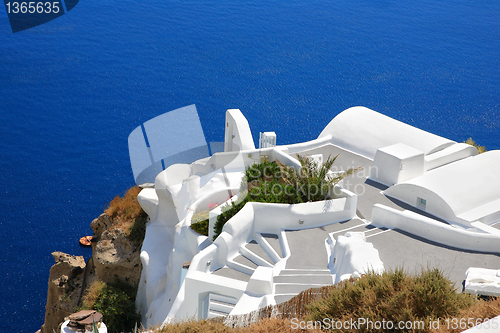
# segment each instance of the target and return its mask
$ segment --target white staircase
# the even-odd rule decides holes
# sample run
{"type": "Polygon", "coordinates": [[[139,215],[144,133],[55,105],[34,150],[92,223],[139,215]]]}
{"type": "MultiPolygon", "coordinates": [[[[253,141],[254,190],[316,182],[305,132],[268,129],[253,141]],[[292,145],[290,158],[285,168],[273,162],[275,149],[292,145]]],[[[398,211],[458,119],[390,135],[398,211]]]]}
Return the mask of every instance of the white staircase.
{"type": "Polygon", "coordinates": [[[212,318],[226,316],[231,312],[238,300],[237,298],[222,295],[214,293],[210,293],[207,297],[205,303],[206,301],[207,314],[204,318],[212,318]]]}

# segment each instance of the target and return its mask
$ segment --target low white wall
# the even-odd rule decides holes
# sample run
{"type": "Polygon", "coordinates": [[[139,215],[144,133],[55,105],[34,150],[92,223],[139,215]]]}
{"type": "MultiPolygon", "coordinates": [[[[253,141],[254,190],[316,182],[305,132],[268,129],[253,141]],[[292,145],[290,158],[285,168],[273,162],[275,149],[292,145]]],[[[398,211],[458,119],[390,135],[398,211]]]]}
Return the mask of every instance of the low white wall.
{"type": "Polygon", "coordinates": [[[330,247],[330,261],[329,266],[332,274],[335,274],[335,284],[352,276],[358,277],[370,271],[380,274],[384,271],[384,266],[379,256],[378,250],[374,248],[373,244],[367,242],[363,232],[348,232],[343,236],[341,235],[335,240],[332,232],[327,241],[330,247]]]}
{"type": "Polygon", "coordinates": [[[158,215],[158,209],[159,199],[154,188],[145,188],[138,194],[137,199],[140,205],[147,214],[150,220],[155,221],[158,215]]]}
{"type": "Polygon", "coordinates": [[[409,183],[399,183],[385,190],[383,193],[387,196],[397,199],[414,207],[418,207],[418,202],[419,198],[426,200],[426,206],[425,211],[435,216],[437,216],[447,221],[459,224],[466,227],[470,227],[470,222],[458,217],[448,203],[438,194],[422,186],[409,183]]]}
{"type": "Polygon", "coordinates": [[[466,272],[466,276],[464,288],[466,292],[476,295],[493,296],[500,297],[500,283],[499,270],[495,269],[488,269],[482,268],[470,267],[466,272]]]}
{"type": "Polygon", "coordinates": [[[172,317],[168,316],[166,322],[169,322],[173,319],[182,319],[196,317],[202,319],[203,315],[202,311],[203,307],[201,303],[202,301],[200,296],[209,293],[214,293],[239,299],[245,291],[247,283],[237,280],[231,279],[226,277],[200,273],[201,272],[193,272],[190,274],[186,275],[182,289],[184,290],[184,301],[180,303],[180,305],[176,312],[176,316],[172,317]]]}
{"type": "Polygon", "coordinates": [[[356,210],[357,196],[351,192],[342,189],[343,198],[329,200],[291,205],[287,204],[281,204],[248,202],[241,211],[230,219],[224,226],[223,231],[213,244],[220,245],[225,244],[219,249],[221,258],[231,258],[239,253],[239,248],[246,243],[256,238],[261,233],[279,234],[283,230],[297,230],[318,227],[337,222],[348,220],[356,216],[356,210]],[[227,251],[225,254],[223,248],[227,251]]]}
{"type": "Polygon", "coordinates": [[[225,295],[235,297],[234,293],[241,291],[241,283],[245,284],[242,293],[246,290],[246,283],[231,279],[216,277],[207,273],[212,272],[227,265],[228,261],[238,255],[241,247],[250,241],[259,237],[261,233],[280,234],[284,229],[295,230],[317,227],[350,219],[356,216],[356,210],[357,196],[351,192],[341,189],[342,198],[324,201],[292,205],[284,204],[273,204],[249,202],[234,216],[225,224],[222,232],[213,243],[194,257],[185,278],[185,284],[181,289],[167,317],[167,321],[177,318],[195,315],[198,308],[198,294],[202,292],[215,292],[225,295]],[[202,276],[206,276],[210,283],[206,284],[202,276]],[[230,291],[225,293],[225,288],[230,291]],[[303,223],[298,222],[303,219],[303,223]]]}
{"type": "Polygon", "coordinates": [[[425,156],[425,167],[427,171],[461,159],[477,155],[478,153],[477,149],[469,144],[461,143],[456,143],[437,152],[425,156]]]}
{"type": "Polygon", "coordinates": [[[399,211],[383,205],[377,204],[373,206],[372,215],[372,225],[394,229],[399,229],[423,238],[448,246],[456,248],[480,252],[493,253],[500,253],[500,236],[491,234],[475,232],[456,228],[446,224],[418,214],[411,211],[399,211]]]}

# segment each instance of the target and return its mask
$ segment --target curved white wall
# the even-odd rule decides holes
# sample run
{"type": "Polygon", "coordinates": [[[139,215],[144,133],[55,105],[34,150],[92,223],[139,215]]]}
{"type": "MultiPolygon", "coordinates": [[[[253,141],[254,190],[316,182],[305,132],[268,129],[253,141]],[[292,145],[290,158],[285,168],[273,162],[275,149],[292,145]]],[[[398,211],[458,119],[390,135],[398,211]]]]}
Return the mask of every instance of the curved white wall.
{"type": "Polygon", "coordinates": [[[498,173],[500,162],[500,151],[491,151],[472,157],[463,159],[429,171],[423,175],[387,189],[384,193],[389,196],[396,198],[416,207],[417,197],[427,199],[427,206],[426,211],[446,220],[467,225],[470,221],[483,220],[492,223],[499,215],[498,201],[500,197],[500,183],[498,173]],[[431,197],[429,201],[425,196],[431,197]]]}
{"type": "Polygon", "coordinates": [[[393,145],[399,143],[403,143],[428,154],[438,151],[455,143],[445,138],[424,131],[386,116],[365,107],[357,106],[348,109],[339,114],[328,124],[318,137],[320,139],[326,136],[331,136],[334,144],[364,156],[373,160],[377,149],[393,145]]]}
{"type": "Polygon", "coordinates": [[[427,188],[413,184],[407,183],[399,183],[385,190],[383,193],[388,196],[397,199],[414,207],[418,207],[419,201],[418,203],[419,198],[426,200],[426,206],[423,210],[431,214],[450,222],[454,222],[466,226],[470,226],[469,222],[459,218],[457,216],[450,206],[441,196],[427,188]]]}
{"type": "Polygon", "coordinates": [[[373,206],[372,217],[372,224],[376,226],[402,230],[415,235],[441,244],[460,249],[489,253],[500,253],[500,236],[497,234],[492,234],[481,232],[475,232],[456,228],[441,222],[426,217],[410,211],[399,211],[383,205],[377,204],[373,206]]]}
{"type": "MultiPolygon", "coordinates": [[[[341,189],[342,198],[324,201],[298,204],[294,205],[282,204],[275,204],[248,202],[239,213],[234,216],[225,224],[222,232],[212,245],[194,256],[186,276],[184,286],[180,291],[165,321],[169,322],[175,318],[182,318],[195,316],[200,310],[199,295],[210,292],[215,292],[234,297],[239,298],[247,288],[246,284],[236,280],[205,274],[214,271],[227,265],[229,260],[238,254],[241,247],[250,241],[259,237],[261,233],[279,234],[283,229],[296,230],[317,227],[350,219],[356,216],[356,210],[357,196],[349,191],[341,189]],[[298,220],[303,220],[302,224],[298,220]]],[[[289,253],[285,257],[286,262],[289,253]]]]}

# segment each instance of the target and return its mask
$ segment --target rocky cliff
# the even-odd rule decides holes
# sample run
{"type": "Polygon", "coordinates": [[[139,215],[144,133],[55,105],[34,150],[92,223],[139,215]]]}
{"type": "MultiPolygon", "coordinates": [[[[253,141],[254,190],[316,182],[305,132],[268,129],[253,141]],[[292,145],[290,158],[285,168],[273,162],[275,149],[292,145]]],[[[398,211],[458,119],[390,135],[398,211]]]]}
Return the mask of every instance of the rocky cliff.
{"type": "Polygon", "coordinates": [[[103,214],[90,223],[93,231],[92,249],[93,254],[91,259],[87,262],[87,268],[83,257],[72,256],[61,252],[53,252],[56,263],[51,267],[48,288],[45,321],[40,331],[42,333],[60,332],[60,325],[68,315],[76,311],[78,307],[82,305],[82,299],[93,282],[97,280],[114,284],[117,280],[126,283],[136,289],[138,285],[142,269],[140,257],[141,243],[130,238],[130,229],[131,223],[125,223],[121,220],[111,218],[108,214],[103,214]]]}
{"type": "Polygon", "coordinates": [[[46,306],[45,321],[41,329],[41,333],[52,333],[54,328],[58,332],[58,325],[63,321],[65,316],[70,315],[77,306],[78,296],[83,284],[85,262],[83,256],[73,256],[60,252],[52,252],[56,263],[51,267],[48,286],[48,293],[46,306]]]}

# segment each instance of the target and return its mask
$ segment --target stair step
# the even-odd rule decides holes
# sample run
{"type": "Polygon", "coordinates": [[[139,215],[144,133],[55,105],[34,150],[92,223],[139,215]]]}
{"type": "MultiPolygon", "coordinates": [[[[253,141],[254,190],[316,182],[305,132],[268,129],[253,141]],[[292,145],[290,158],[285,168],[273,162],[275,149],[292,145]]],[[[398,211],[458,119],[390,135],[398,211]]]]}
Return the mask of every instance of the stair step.
{"type": "Polygon", "coordinates": [[[222,312],[215,310],[211,310],[211,308],[208,312],[208,317],[207,319],[219,317],[224,317],[228,315],[229,313],[222,312]]]}
{"type": "Polygon", "coordinates": [[[325,286],[325,284],[305,284],[283,283],[276,283],[275,286],[275,293],[278,294],[290,294],[294,293],[297,294],[305,290],[313,288],[319,288],[325,286]]]}
{"type": "Polygon", "coordinates": [[[312,270],[304,269],[285,269],[280,272],[280,276],[285,275],[327,275],[325,274],[331,275],[331,272],[327,269],[315,269],[317,270],[310,269],[312,270]]]}
{"type": "Polygon", "coordinates": [[[240,248],[239,252],[240,254],[254,263],[259,266],[269,267],[273,267],[273,264],[270,263],[254,253],[248,249],[244,246],[240,248]]]}
{"type": "Polygon", "coordinates": [[[276,263],[282,259],[280,256],[273,247],[261,234],[257,234],[255,239],[259,245],[270,257],[274,263],[276,263]]]}
{"type": "Polygon", "coordinates": [[[255,268],[250,267],[244,264],[242,264],[233,260],[229,260],[228,259],[227,264],[228,267],[241,272],[247,274],[251,276],[255,270],[255,268]]]}
{"type": "Polygon", "coordinates": [[[258,265],[249,258],[240,254],[233,258],[233,261],[254,269],[258,267],[258,265]]]}
{"type": "Polygon", "coordinates": [[[247,244],[246,243],[245,248],[261,258],[267,262],[272,265],[275,263],[266,251],[254,240],[253,240],[247,244]]]}
{"type": "Polygon", "coordinates": [[[238,301],[238,299],[234,297],[228,296],[223,295],[215,293],[210,293],[209,300],[210,301],[218,302],[223,303],[229,304],[234,306],[238,301]]]}
{"type": "Polygon", "coordinates": [[[211,300],[210,299],[209,306],[209,310],[211,311],[215,311],[222,312],[228,314],[231,312],[235,305],[227,303],[211,300]]]}
{"type": "Polygon", "coordinates": [[[261,233],[262,237],[269,243],[279,256],[281,258],[283,258],[283,253],[280,240],[278,235],[274,234],[261,233]]]}
{"type": "Polygon", "coordinates": [[[306,275],[305,274],[301,275],[282,275],[274,277],[274,283],[288,283],[309,284],[322,284],[326,285],[334,283],[331,274],[310,274],[306,275]]]}
{"type": "Polygon", "coordinates": [[[276,294],[274,297],[276,304],[284,303],[292,298],[298,294],[276,294]]]}
{"type": "Polygon", "coordinates": [[[219,269],[213,272],[212,274],[229,278],[242,281],[247,283],[250,279],[250,275],[244,273],[226,266],[224,267],[219,269]]]}

